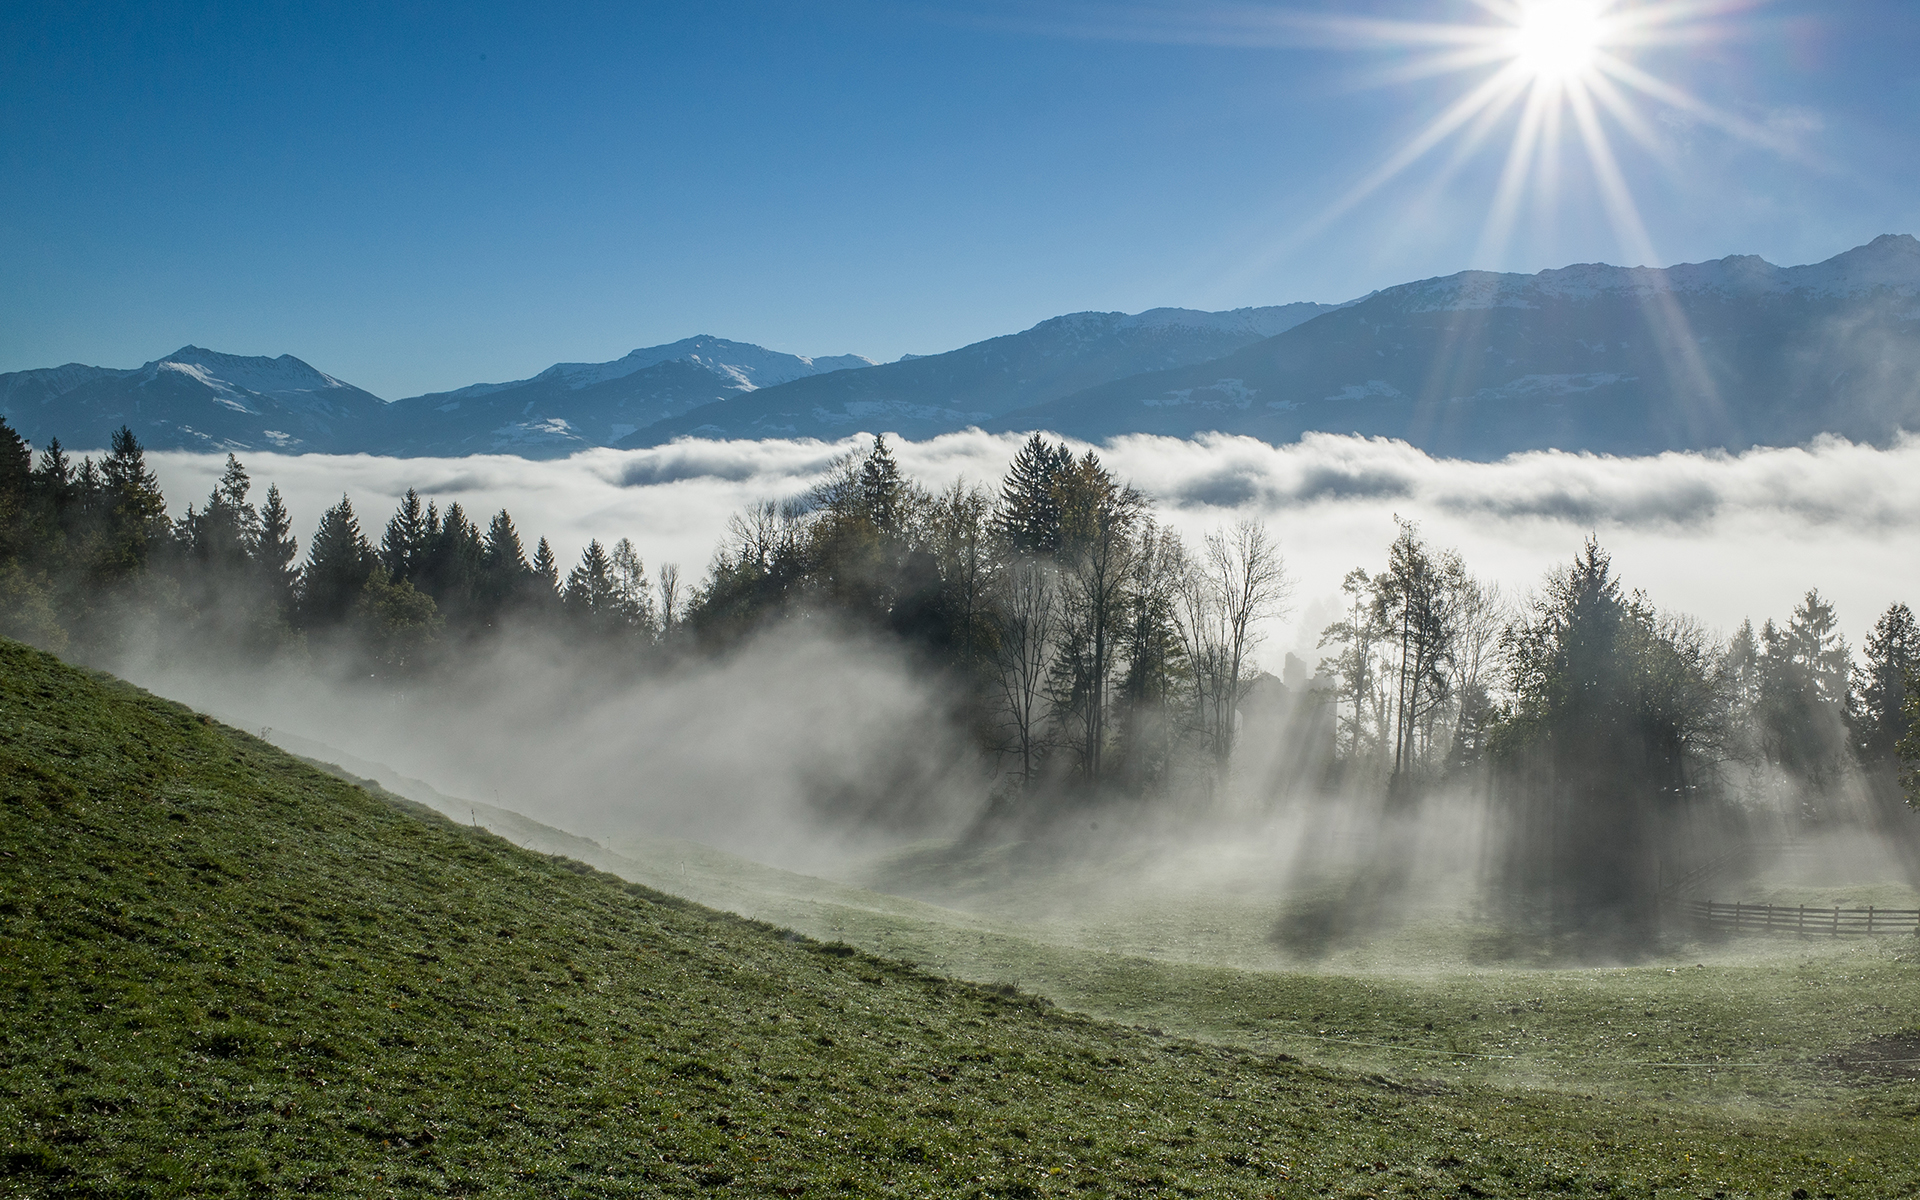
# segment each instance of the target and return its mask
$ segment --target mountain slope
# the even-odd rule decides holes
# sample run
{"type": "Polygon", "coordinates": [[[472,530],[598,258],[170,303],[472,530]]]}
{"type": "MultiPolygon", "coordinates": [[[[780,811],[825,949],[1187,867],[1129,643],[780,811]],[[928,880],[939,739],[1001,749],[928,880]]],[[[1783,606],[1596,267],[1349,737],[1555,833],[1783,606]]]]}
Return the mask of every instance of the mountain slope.
{"type": "Polygon", "coordinates": [[[1906,1193],[1920,1181],[1897,1104],[1885,1118],[1635,1108],[1534,1087],[1512,1092],[1345,1074],[1067,1016],[1013,992],[944,982],[898,963],[785,935],[537,854],[330,776],[180,707],[0,639],[0,1144],[0,1190],[33,1196],[423,1193],[600,1196],[733,1190],[746,1195],[1220,1195],[1405,1193],[1501,1196],[1718,1188],[1778,1194],[1802,1180],[1840,1196],[1906,1193]],[[1708,1175],[1667,1146],[1719,1146],[1708,1175]]]}
{"type": "Polygon", "coordinates": [[[1880,442],[1920,423],[1920,241],[1890,234],[1820,264],[1782,269],[1750,256],[1662,269],[1578,266],[1526,276],[1472,272],[1390,288],[1214,362],[1117,381],[1002,416],[989,429],[1048,429],[1089,440],[1136,432],[1178,435],[1216,429],[1282,443],[1312,430],[1397,436],[1433,452],[1481,459],[1546,446],[1628,454],[1801,443],[1823,432],[1880,442]]]}
{"type": "Polygon", "coordinates": [[[656,445],[678,436],[745,438],[815,437],[832,439],[860,430],[883,430],[920,438],[990,421],[997,415],[1125,376],[1217,358],[1331,309],[1325,305],[1301,303],[1216,313],[1161,308],[1138,314],[1083,312],[1052,318],[1023,332],[995,338],[941,354],[799,380],[666,418],[619,441],[625,447],[656,445]]]}
{"type": "Polygon", "coordinates": [[[378,397],[319,371],[289,354],[273,358],[230,355],[191,346],[128,371],[78,365],[0,375],[0,414],[36,447],[56,437],[70,447],[101,447],[121,425],[131,426],[148,448],[217,451],[268,450],[338,452],[361,448],[385,405],[378,397]]]}
{"type": "Polygon", "coordinates": [[[1026,998],[936,980],[903,966],[710,913],[363,791],[187,711],[0,640],[0,889],[0,1134],[13,1187],[39,1195],[280,1192],[625,1195],[733,1187],[748,1194],[847,1193],[1038,1195],[1050,1183],[1098,1196],[1148,1188],[1241,1189],[1281,1174],[1347,1176],[1383,1132],[1429,1140],[1413,1110],[1426,1102],[1378,1085],[1257,1057],[1175,1043],[1051,1012],[1026,998]],[[1365,1109],[1351,1133],[1308,1140],[1329,1093],[1365,1109]]]}
{"type": "Polygon", "coordinates": [[[385,415],[377,452],[428,455],[511,453],[532,457],[558,457],[589,446],[608,445],[639,428],[733,396],[819,374],[871,367],[873,361],[856,355],[809,358],[704,335],[661,346],[638,349],[611,363],[558,363],[530,379],[498,384],[480,384],[396,401],[385,415]]]}

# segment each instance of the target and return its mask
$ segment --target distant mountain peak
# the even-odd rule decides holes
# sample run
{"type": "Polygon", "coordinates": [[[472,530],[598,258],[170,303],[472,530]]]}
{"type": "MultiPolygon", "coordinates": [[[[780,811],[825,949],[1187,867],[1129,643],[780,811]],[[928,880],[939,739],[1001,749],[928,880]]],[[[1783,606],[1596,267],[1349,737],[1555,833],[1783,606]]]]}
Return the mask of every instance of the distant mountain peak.
{"type": "Polygon", "coordinates": [[[1901,294],[1920,294],[1920,239],[1904,234],[1888,234],[1818,263],[1783,268],[1755,255],[1734,255],[1717,260],[1660,267],[1622,267],[1604,263],[1583,263],[1526,274],[1471,270],[1387,288],[1370,296],[1403,300],[1411,311],[1463,310],[1536,307],[1544,300],[1589,300],[1605,294],[1714,293],[1732,296],[1809,294],[1833,298],[1858,296],[1884,289],[1901,294]]]}
{"type": "Polygon", "coordinates": [[[236,391],[269,394],[321,392],[352,387],[288,353],[277,357],[233,355],[189,344],[142,367],[142,371],[171,370],[182,373],[221,393],[236,391]]]}
{"type": "Polygon", "coordinates": [[[876,360],[857,355],[811,357],[775,351],[750,343],[741,343],[707,334],[700,334],[671,343],[635,349],[620,358],[604,362],[558,362],[529,378],[498,383],[474,384],[448,392],[428,394],[437,399],[471,399],[534,384],[557,383],[573,391],[633,375],[667,361],[685,361],[711,372],[735,390],[748,391],[824,372],[876,365],[876,360]]]}

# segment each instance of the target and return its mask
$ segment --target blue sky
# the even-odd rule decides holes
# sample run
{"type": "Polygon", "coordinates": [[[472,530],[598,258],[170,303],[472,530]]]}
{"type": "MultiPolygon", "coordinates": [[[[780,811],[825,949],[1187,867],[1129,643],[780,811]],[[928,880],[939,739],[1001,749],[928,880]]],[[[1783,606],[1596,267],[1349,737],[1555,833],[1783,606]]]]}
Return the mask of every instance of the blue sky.
{"type": "MultiPolygon", "coordinates": [[[[1376,82],[1406,51],[1311,35],[1276,17],[1312,6],[780,3],[299,5],[10,4],[0,10],[0,371],[72,361],[128,367],[191,342],[236,353],[291,354],[387,397],[532,374],[555,360],[595,360],[702,332],[806,354],[937,352],[1067,311],[1341,300],[1394,283],[1474,266],[1528,271],[1580,261],[1633,259],[1573,150],[1556,200],[1528,199],[1504,246],[1483,236],[1509,138],[1500,130],[1444,180],[1447,145],[1330,222],[1328,208],[1478,77],[1376,82]]],[[[1707,41],[1627,51],[1633,62],[1771,138],[1765,146],[1659,103],[1639,106],[1679,171],[1616,135],[1622,169],[1661,262],[1756,253],[1781,264],[1816,261],[1885,232],[1920,232],[1920,6],[1909,0],[1780,1],[1718,12],[1707,41]]],[[[1378,0],[1317,10],[1423,21],[1488,21],[1475,4],[1378,0]]]]}

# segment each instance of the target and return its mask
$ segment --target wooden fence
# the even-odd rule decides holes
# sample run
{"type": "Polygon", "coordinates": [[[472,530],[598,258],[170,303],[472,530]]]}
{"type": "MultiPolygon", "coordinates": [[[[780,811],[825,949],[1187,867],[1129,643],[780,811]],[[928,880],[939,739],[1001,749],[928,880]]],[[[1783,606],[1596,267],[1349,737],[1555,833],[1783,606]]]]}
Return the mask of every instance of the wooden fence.
{"type": "Polygon", "coordinates": [[[1688,900],[1681,905],[1688,915],[1710,927],[1746,932],[1790,933],[1817,936],[1900,934],[1920,935],[1920,909],[1854,908],[1850,909],[1688,900]]]}

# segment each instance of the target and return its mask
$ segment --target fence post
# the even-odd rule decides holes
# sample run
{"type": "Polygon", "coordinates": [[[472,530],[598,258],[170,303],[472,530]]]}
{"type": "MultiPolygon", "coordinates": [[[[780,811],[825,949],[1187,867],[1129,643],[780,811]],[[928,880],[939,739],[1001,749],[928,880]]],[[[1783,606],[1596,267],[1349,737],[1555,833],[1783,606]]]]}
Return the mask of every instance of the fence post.
{"type": "Polygon", "coordinates": [[[1840,909],[1837,904],[1833,910],[1831,936],[1837,937],[1839,929],[1839,923],[1840,909]]]}
{"type": "Polygon", "coordinates": [[[1799,906],[1799,914],[1797,930],[1799,933],[1804,934],[1805,928],[1806,906],[1803,904],[1799,906]]]}
{"type": "Polygon", "coordinates": [[[1773,907],[1770,903],[1766,906],[1765,929],[1767,932],[1771,932],[1773,928],[1773,907]]]}
{"type": "Polygon", "coordinates": [[[1875,908],[1869,905],[1867,923],[1867,932],[1870,936],[1873,932],[1875,908]]]}

